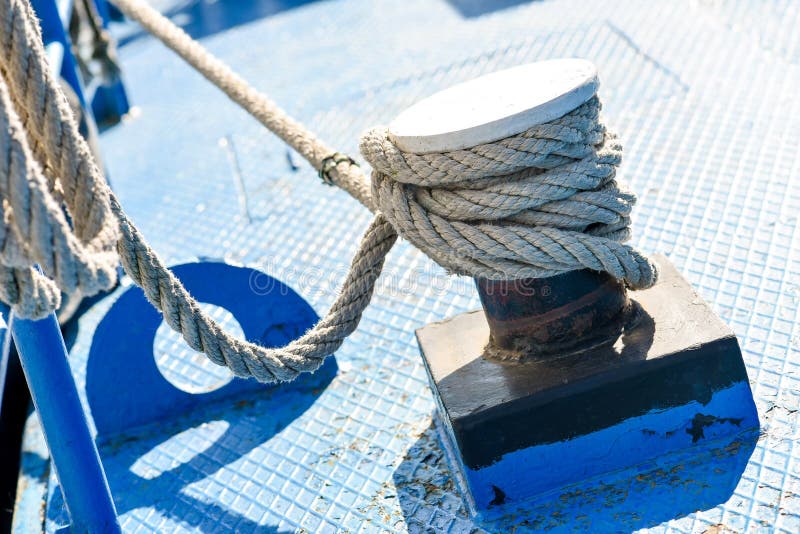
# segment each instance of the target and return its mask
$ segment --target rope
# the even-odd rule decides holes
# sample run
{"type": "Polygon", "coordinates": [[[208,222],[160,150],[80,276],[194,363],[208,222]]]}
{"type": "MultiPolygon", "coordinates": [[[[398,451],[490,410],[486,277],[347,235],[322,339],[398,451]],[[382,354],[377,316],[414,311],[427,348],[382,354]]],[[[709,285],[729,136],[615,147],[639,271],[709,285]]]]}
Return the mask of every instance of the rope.
{"type": "Polygon", "coordinates": [[[373,167],[372,192],[375,205],[404,237],[452,273],[488,279],[540,278],[584,268],[608,272],[635,290],[652,286],[657,278],[656,267],[636,250],[621,243],[630,237],[630,214],[637,197],[620,189],[614,177],[622,155],[622,146],[600,121],[600,104],[596,96],[566,115],[505,139],[457,151],[422,155],[403,152],[393,144],[385,127],[369,130],[361,139],[361,152],[373,167]]]}
{"type": "MultiPolygon", "coordinates": [[[[366,232],[339,295],[326,316],[306,334],[282,348],[270,349],[234,338],[203,312],[197,303],[158,257],[128,217],[102,177],[85,142],[79,133],[56,79],[48,69],[37,20],[27,0],[0,0],[0,49],[0,96],[7,93],[9,98],[0,98],[0,111],[10,119],[1,124],[0,150],[10,171],[0,167],[0,176],[34,189],[39,183],[30,171],[21,178],[18,171],[23,162],[35,171],[37,161],[48,176],[59,177],[44,187],[49,208],[63,198],[75,225],[74,234],[90,244],[114,241],[123,267],[135,284],[142,288],[149,301],[163,313],[165,322],[182,336],[193,349],[204,352],[214,363],[228,366],[236,376],[253,377],[262,382],[286,381],[318,368],[326,356],[334,352],[357,326],[363,311],[368,304],[386,255],[396,240],[396,233],[384,217],[377,215],[366,232]],[[23,146],[29,142],[33,147],[27,155],[23,146]],[[15,123],[15,110],[22,110],[15,123]],[[19,154],[28,158],[20,161],[19,154]]],[[[73,288],[58,268],[72,257],[87,264],[81,273],[91,272],[88,261],[93,250],[87,247],[66,250],[57,246],[46,248],[47,241],[35,232],[69,230],[68,224],[56,220],[57,208],[50,222],[37,224],[34,232],[21,232],[12,224],[3,233],[14,237],[0,252],[0,263],[7,267],[6,250],[22,251],[11,257],[26,267],[0,270],[0,299],[15,306],[15,310],[27,317],[41,318],[58,305],[57,286],[63,290],[73,288]],[[34,249],[39,246],[57,257],[51,264],[46,264],[47,256],[28,255],[24,244],[34,249]],[[38,275],[31,265],[39,261],[52,281],[38,275]],[[25,275],[37,283],[26,282],[25,275]]],[[[346,161],[328,167],[327,175],[336,185],[348,184],[353,195],[358,193],[358,168],[346,161]]],[[[287,123],[280,128],[289,139],[304,138],[295,148],[306,156],[311,149],[323,154],[334,153],[287,123]]],[[[88,295],[97,287],[87,285],[80,288],[88,295]]],[[[32,220],[38,223],[40,210],[33,210],[32,220]]],[[[15,197],[0,191],[4,202],[15,197]]],[[[368,188],[363,199],[368,202],[368,188]]],[[[321,166],[323,156],[316,163],[321,166]]]]}
{"type": "Polygon", "coordinates": [[[214,363],[227,366],[238,376],[252,376],[261,382],[289,381],[302,372],[313,371],[354,331],[371,297],[386,256],[397,238],[396,230],[453,272],[492,277],[545,276],[585,267],[608,271],[634,287],[645,287],[656,279],[653,265],[633,250],[618,243],[628,237],[629,213],[635,197],[619,190],[613,176],[622,149],[599,122],[596,100],[564,117],[514,137],[462,151],[430,155],[406,154],[393,147],[384,130],[373,130],[362,139],[362,150],[374,169],[371,185],[352,159],[329,148],[177,27],[140,0],[114,0],[121,10],[154,34],[272,131],[306,158],[326,182],[342,187],[376,214],[363,238],[340,293],[327,315],[305,335],[282,348],[270,349],[233,338],[205,313],[145,241],[104,181],[83,138],[78,133],[68,105],[47,65],[35,16],[27,0],[0,0],[0,48],[0,103],[6,134],[0,138],[0,154],[7,154],[9,188],[1,189],[7,246],[0,247],[0,298],[33,317],[39,317],[57,305],[57,287],[64,291],[79,290],[88,294],[114,282],[107,265],[109,244],[115,242],[123,268],[173,329],[179,332],[193,349],[204,352],[214,363]],[[13,199],[22,184],[30,191],[28,205],[13,199]],[[70,228],[58,203],[63,202],[75,228],[70,228]],[[52,282],[32,269],[39,262],[52,282]]]}
{"type": "Polygon", "coordinates": [[[268,129],[293,148],[311,164],[314,169],[321,171],[325,165],[325,176],[328,182],[345,190],[369,209],[374,211],[371,200],[369,180],[350,158],[337,159],[334,165],[326,164],[337,152],[326,145],[302,125],[289,116],[272,100],[254,88],[227,65],[210,53],[181,29],[142,0],[112,0],[114,4],[128,17],[136,21],[145,29],[178,55],[268,129]]]}
{"type": "Polygon", "coordinates": [[[0,21],[4,25],[0,34],[0,150],[6,157],[0,159],[0,188],[2,224],[0,230],[0,295],[22,317],[38,318],[60,305],[60,291],[90,295],[115,283],[117,259],[114,250],[117,234],[110,210],[106,188],[98,170],[86,163],[89,151],[72,119],[68,103],[61,93],[49,91],[34,81],[50,72],[46,63],[31,57],[30,50],[42,47],[38,26],[28,24],[33,14],[28,4],[19,3],[12,11],[4,1],[0,7],[0,21]],[[33,118],[63,116],[65,120],[36,123],[33,118]],[[73,223],[71,227],[62,208],[63,203],[73,223]],[[6,79],[16,81],[12,90],[6,84],[6,79]],[[37,263],[48,277],[33,268],[37,263]],[[14,109],[24,110],[19,116],[14,109]],[[55,178],[48,182],[45,175],[55,178]],[[58,157],[69,152],[70,157],[58,157]]]}

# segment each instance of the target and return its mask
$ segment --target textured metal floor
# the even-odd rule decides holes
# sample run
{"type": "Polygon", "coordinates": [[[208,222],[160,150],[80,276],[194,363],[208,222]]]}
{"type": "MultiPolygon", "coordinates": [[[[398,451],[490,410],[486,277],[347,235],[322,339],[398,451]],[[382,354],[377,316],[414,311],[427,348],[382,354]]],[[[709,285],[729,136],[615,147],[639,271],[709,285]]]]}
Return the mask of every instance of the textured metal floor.
{"type": "MultiPolygon", "coordinates": [[[[702,450],[678,463],[681,473],[654,465],[631,481],[631,472],[609,476],[495,517],[474,521],[466,514],[432,425],[433,404],[413,333],[417,327],[478,306],[470,280],[451,278],[404,242],[392,252],[379,290],[360,327],[336,355],[340,373],[316,397],[256,398],[232,408],[224,404],[101,450],[126,532],[307,531],[630,531],[649,528],[654,532],[800,532],[800,449],[797,445],[800,402],[800,234],[796,231],[800,209],[800,99],[800,4],[795,2],[618,2],[413,0],[296,3],[252,2],[252,22],[230,27],[192,2],[163,1],[158,4],[202,39],[206,46],[335,146],[354,154],[360,131],[387,120],[425,94],[480,74],[534,60],[567,56],[587,57],[599,65],[606,118],[620,133],[625,146],[624,176],[640,197],[634,224],[635,241],[644,251],[666,253],[738,334],[762,422],[762,434],[750,459],[735,448],[702,450]]],[[[155,41],[127,27],[120,55],[131,100],[137,109],[130,120],[102,135],[102,149],[116,191],[145,235],[171,263],[208,256],[260,268],[292,286],[321,313],[331,302],[370,215],[344,193],[323,185],[303,162],[293,171],[286,148],[155,41]],[[238,160],[251,222],[242,214],[231,150],[238,160]]],[[[46,531],[68,522],[54,476],[42,470],[44,450],[32,419],[26,439],[26,486],[20,507],[37,507],[37,492],[47,488],[46,531]]],[[[156,343],[165,375],[188,374],[186,388],[202,388],[219,379],[165,334],[156,343]]],[[[106,299],[84,316],[71,354],[80,388],[93,331],[113,299],[106,299]]],[[[236,2],[220,0],[206,9],[237,9],[236,2]]]]}

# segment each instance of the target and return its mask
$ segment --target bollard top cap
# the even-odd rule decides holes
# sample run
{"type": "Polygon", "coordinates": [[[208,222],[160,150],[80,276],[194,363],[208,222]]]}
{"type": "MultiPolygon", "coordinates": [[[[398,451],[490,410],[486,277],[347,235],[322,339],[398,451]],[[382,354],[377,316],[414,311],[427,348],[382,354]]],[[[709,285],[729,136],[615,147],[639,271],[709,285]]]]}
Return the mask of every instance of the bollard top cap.
{"type": "Polygon", "coordinates": [[[419,154],[452,151],[495,141],[520,133],[533,126],[551,121],[575,109],[596,94],[599,83],[596,65],[584,59],[569,58],[544,61],[527,64],[493,73],[450,87],[415,104],[396,117],[389,127],[389,134],[394,144],[404,151],[419,154]]]}

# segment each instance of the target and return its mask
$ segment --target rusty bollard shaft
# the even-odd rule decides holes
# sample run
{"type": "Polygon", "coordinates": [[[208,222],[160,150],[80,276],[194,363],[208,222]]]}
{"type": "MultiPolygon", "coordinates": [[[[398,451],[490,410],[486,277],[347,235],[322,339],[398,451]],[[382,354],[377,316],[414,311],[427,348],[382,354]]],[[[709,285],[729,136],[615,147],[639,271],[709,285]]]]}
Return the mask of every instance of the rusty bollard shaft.
{"type": "Polygon", "coordinates": [[[523,360],[529,358],[563,355],[567,351],[584,350],[615,339],[630,320],[630,305],[624,284],[607,273],[585,270],[579,270],[546,278],[511,280],[474,279],[490,330],[490,342],[485,356],[503,360],[523,360]]]}

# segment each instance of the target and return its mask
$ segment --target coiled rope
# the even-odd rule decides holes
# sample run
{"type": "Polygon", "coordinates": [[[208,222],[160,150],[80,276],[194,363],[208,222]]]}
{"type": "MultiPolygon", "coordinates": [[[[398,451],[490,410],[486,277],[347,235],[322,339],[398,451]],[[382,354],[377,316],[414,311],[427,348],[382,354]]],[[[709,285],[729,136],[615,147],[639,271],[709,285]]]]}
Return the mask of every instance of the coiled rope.
{"type": "Polygon", "coordinates": [[[453,272],[492,277],[545,276],[585,267],[604,270],[626,280],[631,287],[646,287],[656,279],[652,265],[634,250],[618,243],[628,237],[628,217],[634,198],[618,189],[613,177],[621,149],[598,121],[596,101],[558,120],[500,142],[451,153],[421,156],[399,152],[382,130],[374,130],[361,141],[364,155],[374,167],[372,186],[352,159],[330,149],[172,23],[140,0],[114,0],[115,4],[182,57],[311,163],[328,182],[343,188],[377,214],[363,238],[340,293],[326,316],[311,331],[283,348],[270,349],[233,338],[206,314],[145,241],[107,186],[73,120],[72,113],[47,66],[37,20],[27,0],[0,0],[0,120],[0,154],[6,155],[5,167],[0,167],[4,222],[0,236],[0,297],[24,317],[40,318],[58,305],[58,290],[91,294],[114,283],[111,248],[114,241],[123,267],[172,328],[180,333],[192,348],[203,352],[215,363],[228,366],[237,376],[251,376],[262,382],[289,381],[302,372],[315,370],[355,330],[399,229],[410,240],[453,272]],[[70,216],[72,228],[60,210],[62,203],[70,216]],[[49,279],[36,273],[33,264],[39,264],[49,279]],[[437,243],[450,246],[442,252],[433,250],[437,243]]]}
{"type": "Polygon", "coordinates": [[[657,278],[655,266],[635,249],[621,243],[630,237],[630,213],[637,197],[620,189],[615,178],[623,150],[614,135],[607,132],[599,117],[600,104],[596,96],[566,115],[499,141],[452,152],[419,155],[400,151],[392,142],[385,127],[370,130],[361,138],[361,152],[373,167],[372,192],[375,205],[404,237],[452,273],[488,279],[540,278],[584,268],[608,272],[635,290],[652,286],[657,278]]]}

